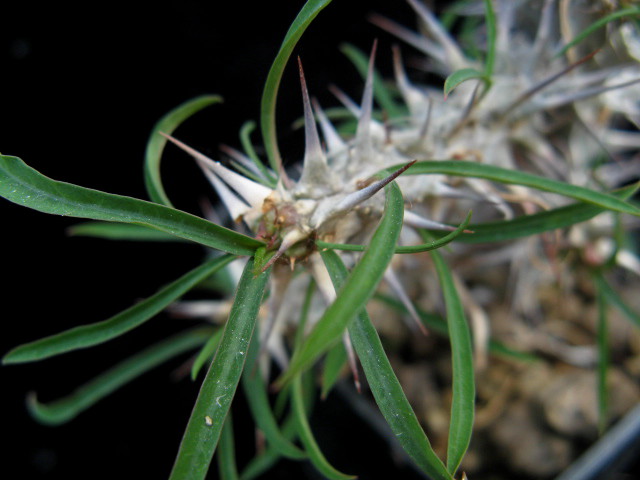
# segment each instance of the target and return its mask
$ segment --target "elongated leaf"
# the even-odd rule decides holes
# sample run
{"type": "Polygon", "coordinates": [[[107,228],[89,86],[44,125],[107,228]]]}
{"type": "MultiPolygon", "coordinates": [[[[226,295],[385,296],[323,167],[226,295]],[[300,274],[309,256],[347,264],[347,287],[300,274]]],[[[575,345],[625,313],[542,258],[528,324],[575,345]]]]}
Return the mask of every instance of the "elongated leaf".
{"type": "Polygon", "coordinates": [[[194,114],[207,106],[222,102],[222,97],[214,95],[207,95],[198,97],[183,103],[162,117],[154,127],[148,141],[145,156],[144,172],[145,184],[150,199],[154,202],[166,205],[171,207],[172,205],[165,192],[161,181],[160,168],[162,153],[167,142],[167,138],[159,134],[159,132],[170,134],[183,122],[194,114]]]}
{"type": "Polygon", "coordinates": [[[136,224],[105,222],[85,222],[73,226],[67,229],[67,233],[72,236],[85,236],[113,240],[144,241],[175,242],[183,242],[183,239],[155,229],[136,224]]]}
{"type": "Polygon", "coordinates": [[[233,425],[231,413],[229,412],[224,423],[220,438],[220,444],[218,452],[218,469],[221,480],[238,480],[239,478],[236,464],[233,425]]]}
{"type": "Polygon", "coordinates": [[[452,353],[452,365],[453,393],[447,453],[447,469],[451,475],[455,474],[469,445],[472,433],[475,405],[475,385],[471,336],[461,301],[457,293],[451,273],[440,253],[432,250],[431,255],[439,278],[446,306],[448,330],[452,353]]]}
{"type": "Polygon", "coordinates": [[[215,333],[211,335],[194,360],[191,369],[191,379],[195,381],[196,378],[201,369],[207,362],[213,358],[223,333],[223,329],[218,329],[215,333]]]}
{"type": "MultiPolygon", "coordinates": [[[[382,77],[377,70],[374,70],[374,78],[373,83],[374,87],[374,98],[383,110],[387,113],[390,118],[395,118],[406,115],[406,109],[395,102],[391,93],[385,86],[384,81],[382,77]]],[[[368,69],[369,60],[368,56],[355,46],[351,44],[345,43],[340,46],[341,52],[353,63],[361,77],[366,80],[368,69]]]]}
{"type": "Polygon", "coordinates": [[[270,171],[267,169],[258,156],[254,148],[250,137],[256,126],[255,122],[251,121],[247,121],[241,128],[240,133],[240,137],[241,143],[246,155],[251,159],[254,164],[260,171],[263,177],[272,188],[275,188],[277,181],[270,171]]]}
{"type": "MultiPolygon", "coordinates": [[[[590,219],[608,210],[605,208],[583,203],[578,203],[529,215],[525,215],[509,220],[470,225],[469,229],[473,231],[473,235],[464,235],[457,237],[456,241],[464,243],[480,243],[505,241],[529,236],[560,228],[564,228],[590,219]]],[[[630,198],[637,189],[637,185],[630,185],[612,194],[617,197],[624,200],[630,198]]],[[[441,235],[441,232],[432,232],[433,235],[441,235]]]]}
{"type": "Polygon", "coordinates": [[[466,81],[476,79],[482,80],[485,84],[489,84],[489,80],[484,73],[472,68],[464,68],[451,73],[445,80],[443,89],[445,100],[448,96],[457,86],[466,81]]]}
{"type": "Polygon", "coordinates": [[[278,89],[285,66],[295,46],[305,30],[322,9],[324,9],[332,0],[308,0],[297,16],[288,31],[270,70],[265,85],[261,105],[261,128],[266,151],[273,171],[279,173],[281,169],[281,159],[277,143],[275,112],[278,89]]]}
{"type": "Polygon", "coordinates": [[[297,425],[297,430],[301,441],[309,455],[309,458],[317,470],[328,479],[339,480],[353,479],[357,476],[345,474],[337,470],[326,460],[315,439],[307,419],[304,406],[301,377],[299,373],[293,378],[292,385],[292,406],[297,425]]]}
{"type": "Polygon", "coordinates": [[[493,74],[495,60],[497,32],[495,12],[494,12],[491,0],[484,0],[486,28],[487,32],[487,55],[485,61],[485,68],[484,72],[485,76],[490,82],[493,74]]]}
{"type": "Polygon", "coordinates": [[[116,222],[139,224],[216,249],[239,255],[250,255],[263,243],[257,240],[222,227],[190,214],[164,206],[128,197],[111,194],[49,179],[24,163],[20,158],[9,156],[0,156],[0,195],[12,202],[46,213],[116,222]]]}
{"type": "MultiPolygon", "coordinates": [[[[441,247],[449,243],[461,235],[469,223],[471,216],[471,211],[461,225],[460,225],[453,231],[441,237],[440,239],[428,242],[424,244],[412,246],[399,246],[395,247],[394,253],[399,254],[413,254],[433,250],[441,247]]],[[[346,244],[338,244],[321,241],[316,241],[317,248],[328,248],[349,251],[364,251],[368,247],[364,245],[346,244]]]]}
{"type": "Polygon", "coordinates": [[[279,380],[280,384],[287,382],[297,373],[306,368],[340,339],[348,324],[370,299],[382,278],[392,258],[402,225],[404,209],[402,195],[399,188],[395,182],[391,182],[385,189],[386,196],[384,214],[371,240],[369,247],[353,270],[349,279],[339,293],[333,304],[329,306],[299,350],[294,354],[289,368],[279,380]]]}
{"type": "Polygon", "coordinates": [[[183,437],[176,460],[169,480],[201,480],[205,478],[224,423],[243,370],[248,349],[254,330],[258,313],[270,273],[270,269],[254,277],[253,272],[254,266],[252,258],[247,263],[237,289],[234,303],[215,357],[206,375],[183,437]]]}
{"type": "MultiPolygon", "coordinates": [[[[271,468],[281,457],[280,453],[272,447],[267,446],[263,453],[258,455],[248,462],[248,463],[242,471],[240,477],[243,480],[251,480],[258,477],[271,468]]],[[[282,432],[285,437],[286,438],[291,441],[296,437],[296,428],[294,416],[292,414],[287,417],[283,423],[282,432]]]]}
{"type": "Polygon", "coordinates": [[[28,398],[28,407],[31,414],[41,423],[51,425],[57,425],[67,422],[102,399],[137,377],[166,361],[185,352],[195,348],[205,342],[212,332],[211,328],[200,328],[173,336],[129,358],[80,387],[68,396],[47,404],[38,403],[35,394],[31,394],[28,398]]]}
{"type": "Polygon", "coordinates": [[[341,343],[336,343],[328,352],[324,360],[322,380],[321,398],[325,398],[331,390],[340,376],[347,362],[347,354],[344,345],[341,343]]]}
{"type": "Polygon", "coordinates": [[[102,343],[117,337],[142,324],[157,314],[212,273],[228,264],[235,258],[231,255],[225,255],[206,262],[160,290],[157,293],[109,319],[101,322],[72,328],[63,332],[14,348],[3,359],[3,364],[21,363],[35,361],[71,351],[88,347],[102,343]]]}
{"type": "Polygon", "coordinates": [[[571,48],[584,40],[596,31],[612,21],[622,18],[631,16],[640,17],[640,7],[629,7],[612,13],[601,18],[590,25],[581,32],[558,52],[555,56],[557,57],[563,55],[571,48]]]}
{"type": "MultiPolygon", "coordinates": [[[[609,210],[640,216],[640,208],[618,198],[613,195],[527,173],[468,161],[456,161],[445,160],[441,161],[420,161],[409,167],[403,175],[442,174],[456,176],[481,178],[507,184],[513,184],[525,186],[557,194],[602,207],[609,210]]],[[[397,165],[384,170],[381,174],[390,174],[404,165],[397,165]]]]}
{"type": "Polygon", "coordinates": [[[640,315],[636,312],[628,305],[624,301],[616,291],[616,290],[611,287],[604,277],[601,272],[596,272],[594,275],[594,281],[600,293],[607,302],[614,306],[622,312],[636,327],[640,327],[640,315]]]}
{"type": "MultiPolygon", "coordinates": [[[[358,315],[355,321],[350,324],[349,331],[352,343],[358,356],[376,402],[380,410],[402,447],[418,466],[434,480],[452,480],[452,477],[434,451],[407,399],[385,353],[377,333],[364,309],[358,315]]],[[[336,290],[342,289],[348,275],[346,268],[335,252],[328,250],[320,253],[328,269],[336,290]]]]}
{"type": "Polygon", "coordinates": [[[242,383],[252,415],[258,427],[262,430],[268,443],[281,455],[288,458],[297,459],[306,458],[307,455],[299,448],[292,443],[282,434],[275,418],[269,402],[266,384],[256,363],[259,351],[259,342],[257,341],[257,328],[250,346],[247,359],[247,366],[242,376],[242,383]]]}

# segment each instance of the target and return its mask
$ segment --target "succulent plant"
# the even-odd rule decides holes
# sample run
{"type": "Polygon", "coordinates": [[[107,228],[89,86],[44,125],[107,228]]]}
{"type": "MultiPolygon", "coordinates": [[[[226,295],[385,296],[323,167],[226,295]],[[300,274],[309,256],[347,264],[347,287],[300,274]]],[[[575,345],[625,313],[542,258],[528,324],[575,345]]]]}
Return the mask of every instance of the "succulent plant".
{"type": "Polygon", "coordinates": [[[51,180],[11,155],[0,157],[0,194],[9,200],[43,212],[99,220],[75,227],[76,234],[119,238],[176,239],[202,244],[211,252],[202,264],[141,302],[103,322],[81,326],[15,348],[4,357],[4,364],[30,362],[106,342],[139,326],[167,307],[177,315],[213,318],[215,326],[186,331],[115,367],[66,399],[45,405],[30,396],[29,407],[38,420],[55,425],[67,421],[119,386],[167,358],[200,347],[191,369],[193,380],[209,364],[170,478],[204,478],[216,450],[223,479],[238,477],[233,454],[232,400],[240,383],[267,446],[239,475],[251,479],[278,458],[307,459],[327,478],[351,478],[328,464],[307,422],[316,372],[325,397],[347,364],[360,391],[363,379],[398,442],[421,471],[435,479],[460,478],[473,431],[477,380],[489,367],[491,353],[521,360],[540,352],[571,365],[597,368],[597,390],[600,428],[607,427],[607,303],[617,307],[638,326],[639,318],[606,274],[621,268],[640,275],[640,265],[627,236],[640,210],[631,200],[640,171],[637,160],[640,77],[636,6],[606,2],[536,1],[461,2],[447,11],[442,23],[418,0],[407,0],[419,19],[420,33],[374,14],[372,21],[424,53],[421,65],[444,81],[444,86],[425,86],[409,80],[398,46],[393,49],[394,82],[389,86],[376,71],[376,43],[368,57],[351,45],[343,49],[365,77],[361,103],[334,89],[344,108],[325,112],[308,92],[301,59],[297,60],[302,94],[305,147],[302,161],[284,165],[276,139],[275,105],[281,76],[301,34],[331,0],[306,2],[287,34],[266,81],[261,110],[261,127],[267,164],[258,156],[251,140],[252,121],[242,127],[243,152],[224,146],[229,167],[199,152],[172,135],[174,129],[194,113],[220,100],[217,96],[203,96],[180,105],[158,122],[148,143],[144,177],[151,202],[110,194],[51,180]],[[410,319],[406,328],[419,338],[433,331],[450,339],[451,396],[445,453],[429,441],[394,372],[374,326],[379,320],[367,304],[375,297],[410,319]],[[192,156],[210,183],[234,226],[226,229],[217,218],[204,219],[174,208],[161,182],[160,161],[168,141],[192,156]],[[549,312],[542,290],[553,284],[555,296],[585,295],[580,283],[588,274],[591,300],[598,303],[597,348],[571,345],[541,329],[549,312]],[[222,298],[203,302],[178,301],[185,293],[206,282],[225,286],[222,298]],[[512,324],[495,331],[494,318],[506,312],[512,324]],[[268,384],[279,392],[275,410],[271,407],[268,384]],[[449,22],[457,21],[458,41],[449,22]]]}

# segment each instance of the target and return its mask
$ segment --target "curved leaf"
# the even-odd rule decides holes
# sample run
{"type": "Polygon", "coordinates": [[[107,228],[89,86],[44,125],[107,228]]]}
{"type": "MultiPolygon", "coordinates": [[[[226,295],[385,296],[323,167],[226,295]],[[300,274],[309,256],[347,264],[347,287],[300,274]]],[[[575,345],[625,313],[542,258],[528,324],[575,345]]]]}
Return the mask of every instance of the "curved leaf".
{"type": "Polygon", "coordinates": [[[225,421],[221,434],[217,460],[218,460],[218,470],[221,480],[238,480],[239,478],[236,462],[235,449],[235,445],[231,412],[229,412],[225,421]]]}
{"type": "MultiPolygon", "coordinates": [[[[481,178],[507,184],[513,184],[525,186],[557,194],[602,207],[609,210],[640,216],[640,208],[618,198],[613,195],[527,173],[474,162],[459,160],[454,161],[448,160],[440,161],[419,161],[407,169],[404,175],[441,174],[456,176],[481,178]]],[[[404,166],[401,164],[384,169],[380,174],[389,174],[404,166]]]]}
{"type": "Polygon", "coordinates": [[[486,85],[490,82],[484,73],[472,68],[464,68],[451,73],[445,80],[443,89],[445,101],[448,96],[457,86],[466,81],[474,79],[482,80],[486,85]]]}
{"type": "Polygon", "coordinates": [[[138,326],[150,319],[205,278],[232,261],[235,257],[231,255],[225,255],[206,262],[158,291],[157,293],[109,319],[101,322],[72,328],[63,332],[14,348],[3,359],[3,364],[21,363],[35,361],[74,350],[85,348],[102,343],[117,337],[138,326]]]}
{"type": "Polygon", "coordinates": [[[190,373],[192,381],[195,381],[202,367],[209,361],[213,359],[223,333],[223,329],[219,329],[212,334],[204,346],[201,348],[193,362],[190,373]]]}
{"type": "Polygon", "coordinates": [[[53,180],[41,174],[16,157],[8,156],[0,156],[0,195],[13,202],[46,213],[114,222],[131,223],[142,225],[219,250],[238,255],[250,255],[264,243],[190,214],[161,205],[132,198],[103,192],[53,180]]]}
{"type": "Polygon", "coordinates": [[[173,336],[129,358],[80,387],[68,396],[50,403],[44,404],[38,402],[34,393],[29,395],[27,405],[32,416],[42,423],[49,425],[58,425],[69,421],[82,412],[135,378],[168,360],[183,353],[193,349],[205,342],[212,332],[211,328],[200,328],[173,336]]]}
{"type": "Polygon", "coordinates": [[[495,59],[497,31],[497,23],[491,0],[484,0],[486,29],[487,33],[487,55],[485,61],[485,71],[484,69],[485,78],[490,82],[493,74],[495,59]]]}
{"type": "Polygon", "coordinates": [[[324,399],[329,393],[339,378],[347,363],[347,354],[342,341],[333,346],[328,352],[324,360],[324,363],[322,371],[321,390],[321,398],[324,399]]]}
{"type": "MultiPolygon", "coordinates": [[[[249,461],[242,471],[240,477],[243,480],[251,480],[261,475],[271,468],[282,456],[273,448],[267,445],[267,448],[261,453],[249,461]]],[[[293,415],[289,415],[283,423],[282,432],[285,438],[292,440],[296,437],[296,427],[293,415]]]]}
{"type": "Polygon", "coordinates": [[[453,388],[451,414],[447,453],[447,470],[454,476],[469,446],[473,427],[475,404],[475,386],[471,335],[462,304],[455,287],[451,273],[439,251],[431,251],[431,256],[438,274],[446,306],[448,330],[452,354],[452,370],[453,388]]]}
{"type": "Polygon", "coordinates": [[[393,256],[395,247],[402,227],[404,208],[402,195],[395,181],[385,187],[386,196],[384,213],[367,249],[353,270],[343,289],[339,292],[333,304],[329,306],[300,348],[294,354],[289,368],[282,376],[278,383],[283,384],[289,380],[296,374],[306,368],[334,344],[338,341],[349,323],[359,311],[363,309],[380,282],[393,256]]]}
{"type": "Polygon", "coordinates": [[[210,105],[222,102],[222,97],[215,95],[205,95],[185,102],[168,113],[157,122],[153,129],[147,144],[145,155],[144,172],[145,185],[150,199],[154,202],[171,207],[173,207],[165,192],[161,181],[160,170],[160,164],[163,150],[167,142],[166,137],[159,135],[159,131],[169,135],[184,121],[202,109],[210,105]]]}
{"type": "Polygon", "coordinates": [[[259,352],[259,342],[257,341],[257,330],[249,349],[247,361],[247,366],[242,376],[242,384],[246,394],[245,396],[250,408],[253,417],[258,427],[263,432],[268,443],[271,446],[282,456],[294,459],[300,459],[308,457],[305,453],[287,439],[281,432],[278,426],[269,402],[266,385],[256,362],[259,352]]]}
{"type": "MultiPolygon", "coordinates": [[[[434,480],[453,480],[442,462],[437,456],[433,449],[408,401],[383,349],[380,339],[365,310],[362,310],[349,327],[349,334],[376,402],[380,410],[402,447],[418,466],[434,480]]],[[[342,289],[349,273],[339,257],[335,252],[329,250],[320,252],[337,291],[342,289]]]]}
{"type": "Polygon", "coordinates": [[[265,147],[272,170],[278,174],[281,169],[281,158],[277,143],[275,111],[278,89],[285,66],[295,46],[308,26],[318,14],[322,10],[329,4],[332,0],[308,0],[297,16],[288,31],[268,75],[263,92],[261,104],[261,128],[265,147]]]}
{"type": "Polygon", "coordinates": [[[298,373],[292,381],[292,393],[291,393],[293,413],[296,421],[298,434],[302,443],[309,455],[311,461],[318,471],[328,479],[339,480],[354,479],[356,476],[345,474],[337,470],[327,461],[315,440],[306,416],[303,396],[301,376],[298,373]]]}
{"type": "MultiPolygon", "coordinates": [[[[469,227],[475,234],[459,236],[456,240],[463,243],[480,243],[505,241],[529,236],[560,228],[564,228],[590,219],[608,210],[602,207],[583,203],[579,203],[528,215],[523,215],[510,220],[469,225],[469,227]]],[[[624,200],[630,198],[637,189],[638,185],[631,185],[613,193],[613,195],[624,200]]],[[[440,232],[430,232],[434,235],[440,235],[440,232]]]]}
{"type": "Polygon", "coordinates": [[[601,18],[596,21],[582,31],[558,52],[555,56],[558,57],[565,54],[569,49],[581,42],[596,31],[612,21],[629,16],[640,16],[640,7],[629,7],[612,13],[601,18]]]}
{"type": "Polygon", "coordinates": [[[114,240],[141,241],[178,242],[185,241],[183,239],[155,229],[136,224],[91,221],[78,224],[68,228],[67,233],[72,236],[83,236],[114,240]]]}
{"type": "Polygon", "coordinates": [[[265,166],[260,159],[254,149],[250,136],[256,127],[255,121],[247,121],[242,125],[240,132],[240,140],[245,153],[251,160],[261,173],[264,178],[261,182],[267,181],[268,186],[275,188],[277,183],[277,179],[273,175],[265,166]]]}
{"type": "Polygon", "coordinates": [[[258,313],[268,281],[270,269],[256,276],[253,275],[254,263],[250,258],[244,270],[236,294],[234,303],[215,357],[206,375],[190,418],[170,477],[171,480],[201,480],[205,478],[224,423],[243,370],[248,349],[253,333],[258,313]]]}

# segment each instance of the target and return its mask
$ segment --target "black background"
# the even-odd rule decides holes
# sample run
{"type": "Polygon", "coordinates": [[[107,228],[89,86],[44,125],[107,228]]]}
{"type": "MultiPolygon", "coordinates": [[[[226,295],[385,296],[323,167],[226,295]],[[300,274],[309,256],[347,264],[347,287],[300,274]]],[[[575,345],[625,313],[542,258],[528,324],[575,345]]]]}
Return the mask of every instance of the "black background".
{"type": "MultiPolygon", "coordinates": [[[[100,190],[146,199],[142,174],[142,161],[148,133],[161,116],[185,100],[210,92],[222,95],[226,102],[200,112],[176,132],[177,137],[215,158],[220,142],[238,147],[238,130],[245,120],[258,118],[263,82],[284,35],[303,2],[212,2],[181,1],[170,4],[122,2],[91,3],[79,8],[63,2],[4,4],[0,7],[1,29],[0,152],[18,156],[48,177],[100,190]]],[[[75,352],[39,363],[0,367],[2,433],[9,446],[3,447],[0,475],[4,478],[167,478],[198,388],[187,380],[171,381],[171,374],[186,358],[181,358],[138,379],[65,426],[54,428],[39,426],[28,415],[23,402],[28,391],[36,391],[43,402],[63,396],[110,365],[184,326],[162,315],[137,330],[90,351],[75,352]]],[[[196,246],[142,244],[67,237],[64,229],[78,220],[49,216],[2,201],[0,207],[2,222],[1,319],[0,351],[74,326],[106,319],[197,265],[204,252],[196,246]]],[[[345,40],[368,52],[375,38],[380,39],[378,67],[389,75],[391,38],[366,21],[367,14],[376,11],[413,27],[413,13],[404,2],[345,0],[333,2],[312,24],[294,54],[302,57],[309,88],[325,107],[338,104],[326,89],[333,82],[356,99],[361,95],[362,83],[350,62],[339,52],[338,45],[345,40]]],[[[383,478],[395,469],[384,444],[367,445],[373,433],[358,429],[355,417],[347,411],[338,416],[340,401],[334,397],[314,419],[314,427],[323,433],[332,421],[334,436],[325,436],[323,447],[338,467],[366,478],[383,478]]],[[[178,208],[199,214],[199,200],[211,192],[189,157],[170,147],[162,165],[168,194],[178,208]]],[[[285,72],[278,104],[279,133],[286,162],[300,158],[302,146],[299,133],[291,132],[288,125],[302,113],[297,73],[292,63],[285,72]]],[[[240,420],[237,426],[240,464],[252,456],[252,429],[240,420]]],[[[304,464],[283,464],[270,478],[314,478],[304,464]]]]}

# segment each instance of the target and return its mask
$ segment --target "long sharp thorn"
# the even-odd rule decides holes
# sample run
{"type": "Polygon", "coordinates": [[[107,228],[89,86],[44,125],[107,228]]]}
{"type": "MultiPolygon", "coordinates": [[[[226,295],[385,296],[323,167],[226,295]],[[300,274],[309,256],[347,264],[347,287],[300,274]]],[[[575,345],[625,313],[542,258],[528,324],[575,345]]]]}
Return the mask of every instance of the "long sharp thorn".
{"type": "Polygon", "coordinates": [[[262,173],[251,160],[239,151],[231,147],[221,143],[219,149],[242,166],[259,177],[263,177],[262,173]]]}
{"type": "Polygon", "coordinates": [[[300,57],[298,60],[299,72],[303,99],[305,128],[305,150],[302,175],[299,182],[304,184],[318,182],[316,181],[325,182],[330,178],[325,156],[322,150],[320,141],[316,127],[314,116],[310,101],[305,78],[300,57]]]}
{"type": "MultiPolygon", "coordinates": [[[[431,230],[455,231],[457,227],[451,226],[443,223],[428,219],[407,210],[405,210],[404,215],[404,222],[405,224],[415,228],[419,228],[431,230]]],[[[465,229],[462,233],[475,233],[471,230],[465,229]]]]}
{"type": "Polygon", "coordinates": [[[233,221],[238,221],[251,207],[246,204],[239,198],[211,171],[204,166],[201,161],[197,160],[197,162],[203,171],[205,175],[216,191],[230,215],[233,221]]]}
{"type": "Polygon", "coordinates": [[[335,85],[329,85],[329,89],[332,94],[344,105],[346,109],[358,119],[361,115],[361,110],[359,106],[347,95],[335,85]]]}
{"type": "Polygon", "coordinates": [[[403,173],[418,160],[413,160],[402,167],[387,177],[349,195],[342,200],[336,208],[336,209],[341,211],[348,210],[367,200],[384,187],[403,173]]]}
{"type": "Polygon", "coordinates": [[[424,4],[416,0],[407,0],[410,5],[416,12],[423,21],[427,29],[431,35],[442,47],[446,54],[447,63],[453,70],[458,69],[468,64],[464,54],[460,48],[450,35],[444,29],[435,17],[424,4]]]}
{"type": "Polygon", "coordinates": [[[253,207],[257,208],[261,207],[265,198],[271,194],[271,189],[240,175],[225,167],[173,137],[160,131],[159,133],[180,148],[202,162],[207,168],[211,170],[233,189],[246,201],[253,207]]]}
{"type": "Polygon", "coordinates": [[[390,267],[385,271],[384,278],[389,286],[394,292],[395,294],[405,307],[415,323],[408,323],[409,328],[415,330],[414,325],[417,326],[424,335],[429,334],[419,315],[408,295],[394,271],[390,267]]]}
{"type": "Polygon", "coordinates": [[[373,80],[374,74],[373,69],[377,47],[377,40],[374,41],[369,60],[367,77],[365,82],[365,86],[361,103],[361,112],[356,131],[356,143],[364,154],[366,155],[372,147],[371,143],[370,128],[372,118],[373,104],[373,80]]]}
{"type": "Polygon", "coordinates": [[[328,151],[333,152],[340,151],[346,148],[346,144],[342,139],[327,117],[317,100],[312,100],[314,110],[318,119],[326,145],[328,151]]]}
{"type": "Polygon", "coordinates": [[[597,54],[599,50],[596,50],[577,61],[567,66],[560,71],[544,79],[522,94],[504,110],[501,116],[504,118],[510,113],[534,95],[574,69],[593,58],[597,54]]]}

